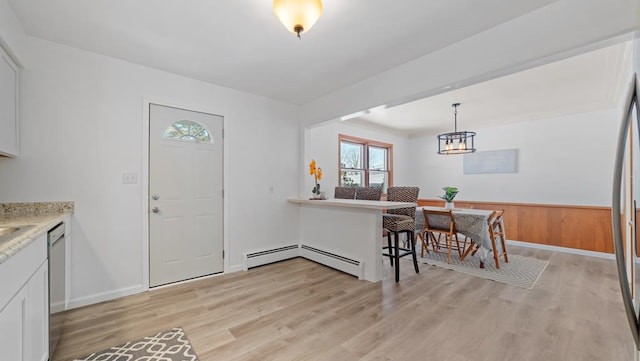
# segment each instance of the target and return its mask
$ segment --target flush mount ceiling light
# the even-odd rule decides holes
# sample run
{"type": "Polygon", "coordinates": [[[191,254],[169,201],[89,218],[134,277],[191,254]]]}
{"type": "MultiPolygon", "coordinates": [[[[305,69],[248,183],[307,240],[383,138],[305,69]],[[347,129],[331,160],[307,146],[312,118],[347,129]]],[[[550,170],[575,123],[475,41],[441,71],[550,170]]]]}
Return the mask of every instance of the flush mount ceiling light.
{"type": "Polygon", "coordinates": [[[475,132],[463,131],[457,132],[457,109],[460,103],[455,103],[451,105],[454,109],[454,132],[446,133],[438,135],[438,154],[449,155],[471,153],[476,151],[474,144],[474,138],[476,134],[475,132]]]}
{"type": "Polygon", "coordinates": [[[321,0],[274,0],[273,5],[274,13],[289,31],[296,33],[299,39],[301,33],[309,30],[315,23],[322,13],[323,8],[321,0]]]}

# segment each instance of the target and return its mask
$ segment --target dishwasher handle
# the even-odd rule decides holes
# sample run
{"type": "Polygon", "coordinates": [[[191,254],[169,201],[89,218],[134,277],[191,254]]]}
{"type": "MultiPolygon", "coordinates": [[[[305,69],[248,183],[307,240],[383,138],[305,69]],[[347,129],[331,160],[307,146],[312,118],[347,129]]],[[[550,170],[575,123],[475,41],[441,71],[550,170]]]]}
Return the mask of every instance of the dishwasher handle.
{"type": "Polygon", "coordinates": [[[48,243],[50,247],[54,244],[59,240],[63,238],[64,238],[65,232],[65,226],[64,222],[61,222],[53,228],[48,232],[48,243]]]}

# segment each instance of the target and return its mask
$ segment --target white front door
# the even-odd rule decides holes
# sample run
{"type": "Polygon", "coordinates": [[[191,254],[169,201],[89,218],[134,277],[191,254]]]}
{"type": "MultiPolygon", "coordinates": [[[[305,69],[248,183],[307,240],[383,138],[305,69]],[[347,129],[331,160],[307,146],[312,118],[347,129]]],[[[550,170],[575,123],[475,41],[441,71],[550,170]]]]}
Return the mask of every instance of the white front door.
{"type": "Polygon", "coordinates": [[[223,272],[223,140],[222,136],[223,118],[219,116],[154,104],[150,104],[149,113],[149,208],[149,256],[150,272],[149,279],[151,287],[211,274],[223,272]]]}

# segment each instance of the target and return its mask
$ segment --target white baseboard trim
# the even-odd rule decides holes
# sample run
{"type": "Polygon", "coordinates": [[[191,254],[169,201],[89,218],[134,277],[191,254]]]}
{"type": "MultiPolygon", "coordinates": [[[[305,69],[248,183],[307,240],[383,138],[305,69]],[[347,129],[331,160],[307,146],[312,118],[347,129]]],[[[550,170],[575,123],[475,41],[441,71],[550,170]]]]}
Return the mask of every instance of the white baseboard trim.
{"type": "MultiPolygon", "coordinates": [[[[73,309],[112,300],[118,298],[140,293],[150,290],[140,285],[130,287],[82,297],[74,299],[69,301],[68,309],[73,309]]],[[[216,273],[218,274],[209,275],[161,286],[155,287],[152,289],[158,289],[164,287],[173,286],[177,284],[201,280],[205,278],[215,277],[223,275],[223,273],[216,273]]],[[[235,265],[228,268],[224,273],[225,274],[243,271],[243,265],[235,265]]]]}
{"type": "Polygon", "coordinates": [[[201,276],[196,277],[180,281],[178,281],[170,283],[157,286],[146,289],[151,291],[160,289],[170,287],[177,285],[184,284],[192,282],[200,281],[205,279],[223,276],[226,273],[220,272],[218,273],[217,273],[201,276]]]}
{"type": "Polygon", "coordinates": [[[557,252],[573,254],[587,256],[601,258],[615,260],[615,255],[607,253],[591,251],[569,248],[556,246],[546,245],[534,243],[524,242],[513,240],[506,240],[506,244],[516,246],[554,251],[557,252]]]}
{"type": "Polygon", "coordinates": [[[305,245],[294,244],[257,251],[244,253],[243,258],[242,270],[246,271],[251,268],[264,265],[289,259],[300,257],[334,268],[353,275],[360,279],[364,279],[364,261],[349,259],[329,252],[305,245]]]}
{"type": "Polygon", "coordinates": [[[69,309],[72,309],[111,300],[118,298],[140,293],[146,291],[146,290],[142,285],[138,285],[129,287],[102,293],[95,294],[74,299],[70,300],[69,305],[69,309]]]}
{"type": "Polygon", "coordinates": [[[362,281],[364,278],[364,262],[348,258],[338,255],[313,247],[302,245],[300,249],[300,256],[315,262],[319,263],[355,276],[362,281]]]}
{"type": "Polygon", "coordinates": [[[252,252],[247,252],[243,254],[243,259],[242,270],[246,271],[251,268],[298,257],[299,255],[299,245],[297,244],[283,246],[252,252]]]}

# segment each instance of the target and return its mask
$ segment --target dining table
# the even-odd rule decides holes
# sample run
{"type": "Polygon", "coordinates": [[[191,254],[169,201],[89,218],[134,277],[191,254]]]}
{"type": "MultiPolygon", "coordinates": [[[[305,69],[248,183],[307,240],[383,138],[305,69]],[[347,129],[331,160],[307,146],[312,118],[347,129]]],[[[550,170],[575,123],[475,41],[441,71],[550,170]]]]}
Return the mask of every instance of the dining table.
{"type": "MultiPolygon", "coordinates": [[[[482,266],[486,258],[493,251],[493,246],[489,230],[489,219],[494,211],[490,210],[465,208],[453,208],[451,210],[454,220],[457,232],[471,239],[472,243],[464,250],[462,260],[469,254],[474,243],[480,246],[477,252],[479,258],[482,266]]],[[[443,207],[424,206],[416,208],[418,212],[422,213],[422,209],[441,211],[446,211],[450,210],[443,207]]],[[[500,246],[497,242],[496,247],[500,246]]]]}

